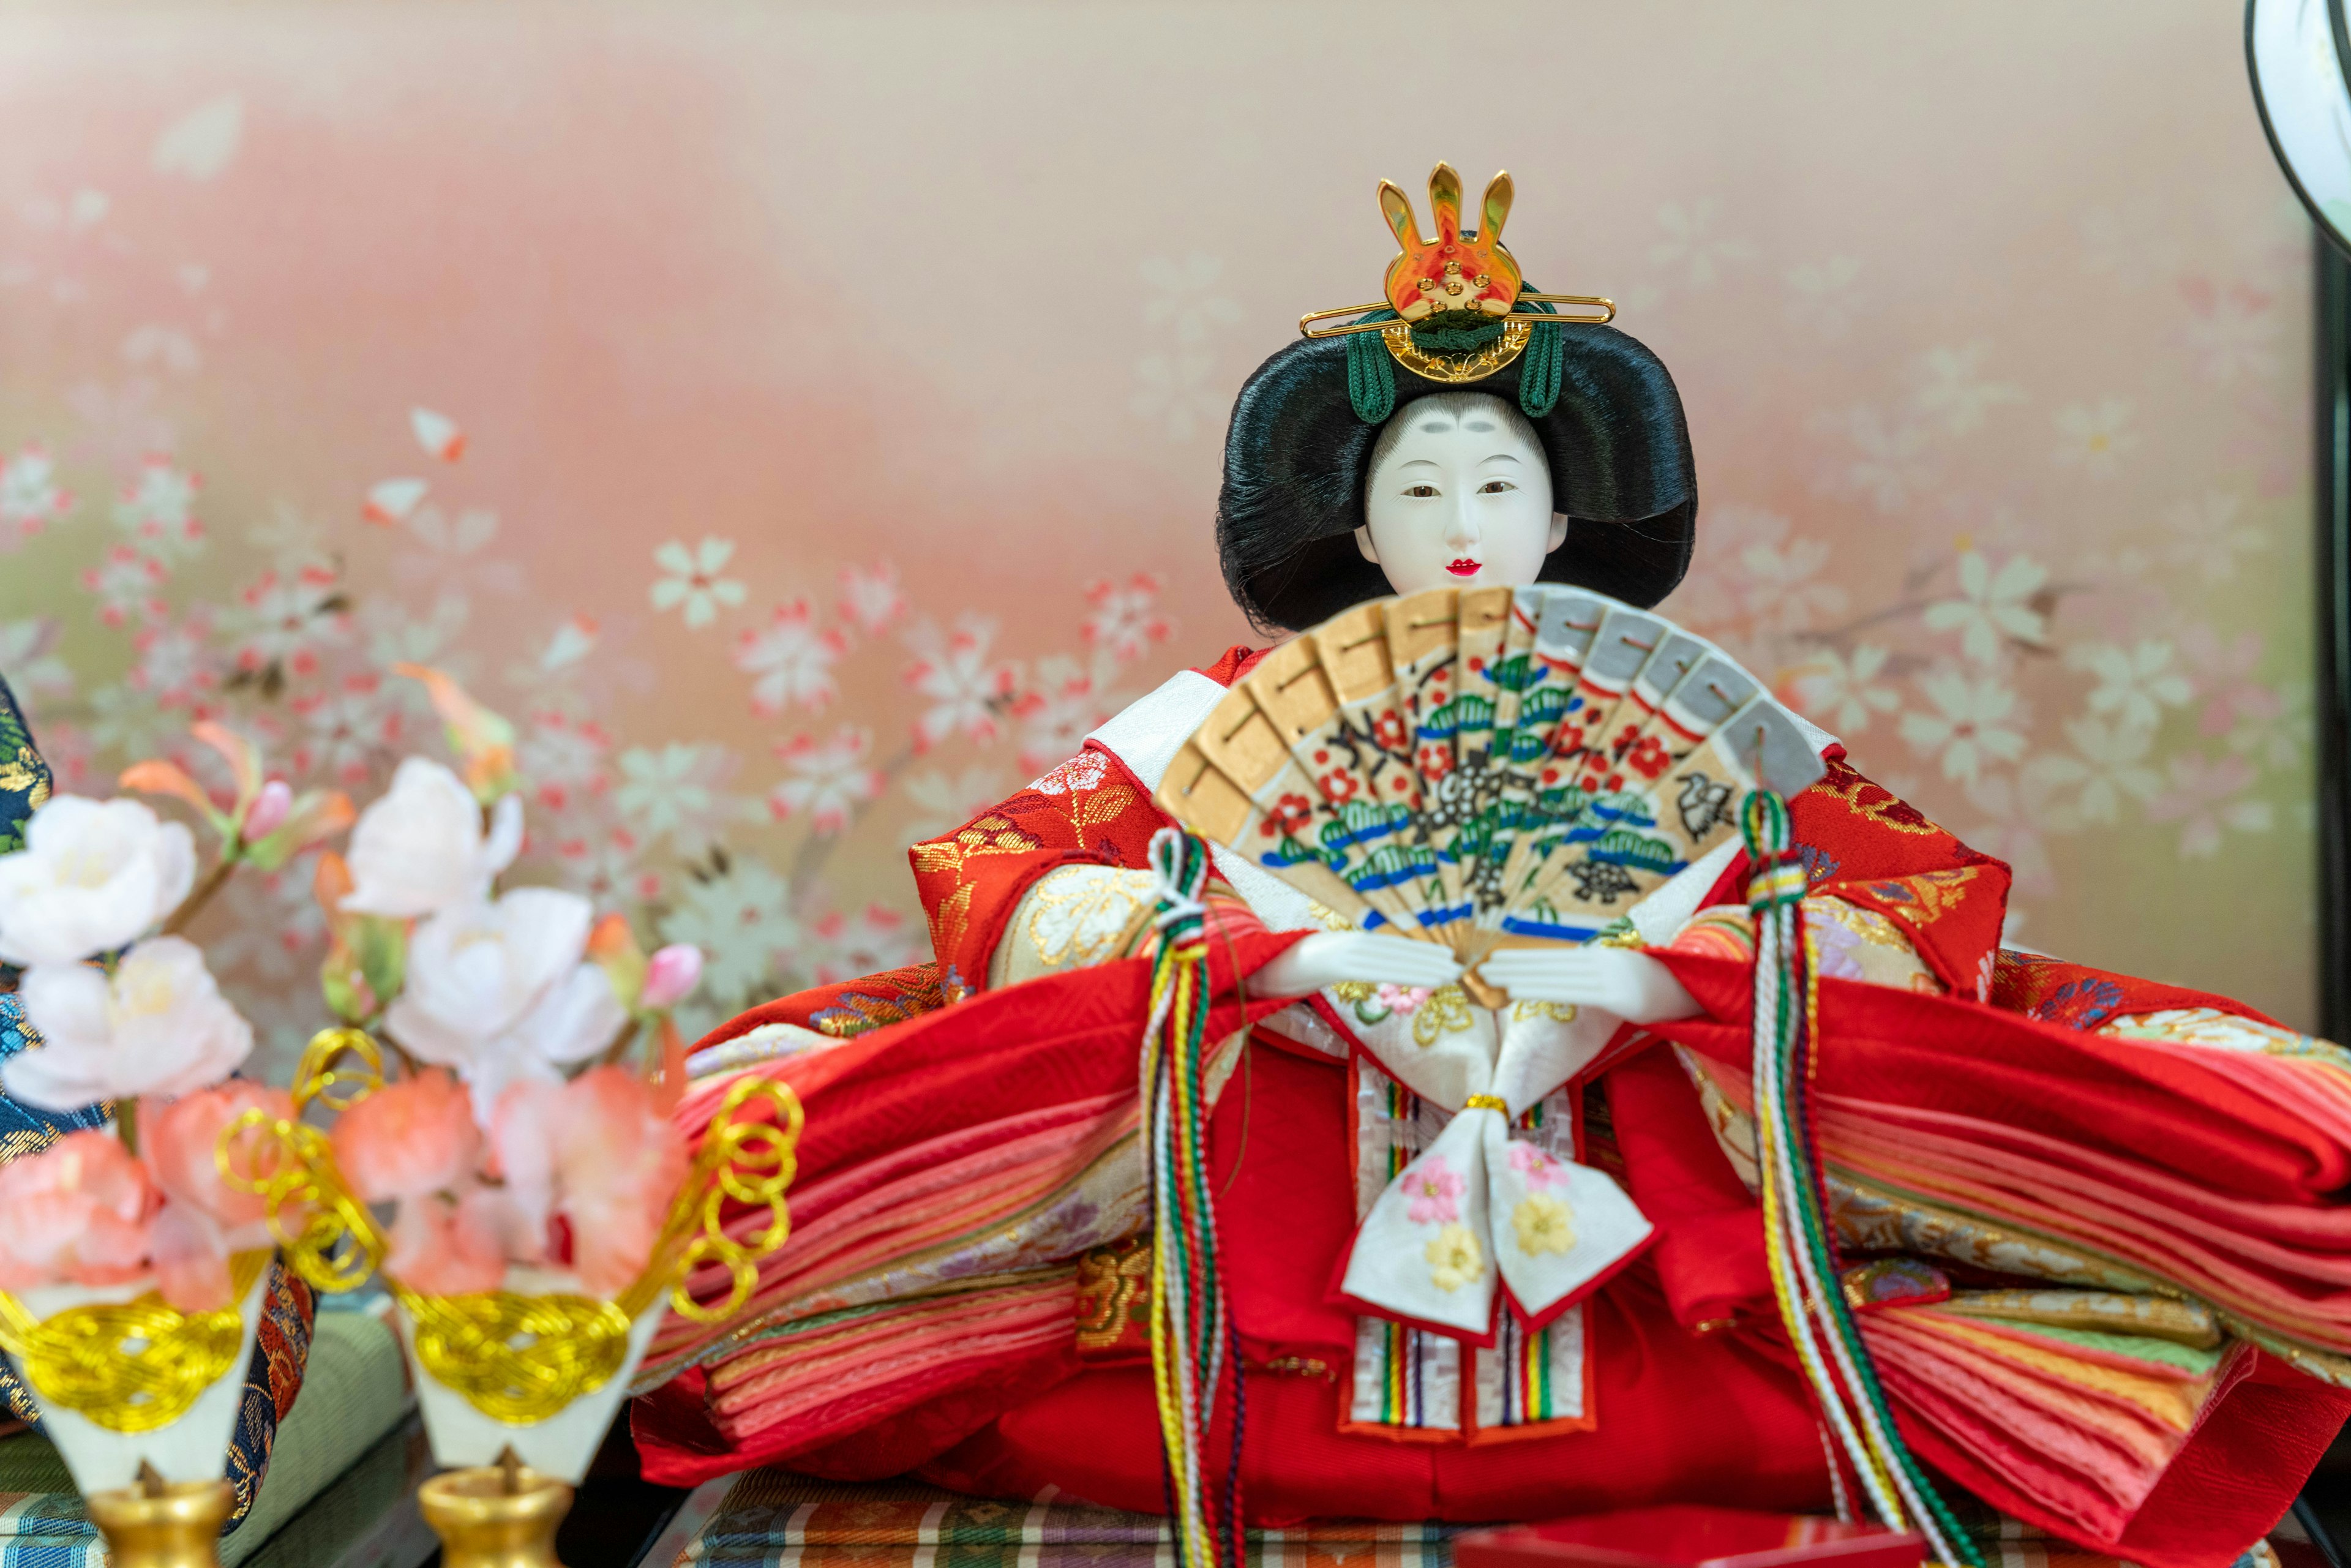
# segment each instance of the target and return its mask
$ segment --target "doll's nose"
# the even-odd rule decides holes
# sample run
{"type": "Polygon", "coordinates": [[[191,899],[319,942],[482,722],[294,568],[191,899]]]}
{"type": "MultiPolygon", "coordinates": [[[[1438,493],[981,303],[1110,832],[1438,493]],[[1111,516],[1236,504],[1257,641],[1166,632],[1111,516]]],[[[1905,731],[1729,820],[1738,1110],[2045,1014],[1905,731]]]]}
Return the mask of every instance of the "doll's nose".
{"type": "Polygon", "coordinates": [[[1449,511],[1445,538],[1447,546],[1465,550],[1478,543],[1479,531],[1467,501],[1465,497],[1457,499],[1449,511]]]}

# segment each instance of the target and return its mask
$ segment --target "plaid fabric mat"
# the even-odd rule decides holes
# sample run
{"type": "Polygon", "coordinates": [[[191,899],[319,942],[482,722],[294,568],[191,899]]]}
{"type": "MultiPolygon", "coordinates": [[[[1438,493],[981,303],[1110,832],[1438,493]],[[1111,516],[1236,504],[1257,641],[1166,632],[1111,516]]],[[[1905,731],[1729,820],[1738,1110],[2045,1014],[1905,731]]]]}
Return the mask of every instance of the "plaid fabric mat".
{"type": "MultiPolygon", "coordinates": [[[[1165,1519],[1089,1505],[988,1501],[909,1481],[846,1486],[765,1469],[738,1477],[710,1518],[675,1557],[646,1568],[1052,1568],[1081,1563],[1093,1568],[1172,1568],[1174,1558],[1165,1519]]],[[[1450,1540],[1463,1526],[1338,1521],[1284,1531],[1250,1531],[1247,1541],[1250,1568],[1451,1568],[1450,1540]]]]}

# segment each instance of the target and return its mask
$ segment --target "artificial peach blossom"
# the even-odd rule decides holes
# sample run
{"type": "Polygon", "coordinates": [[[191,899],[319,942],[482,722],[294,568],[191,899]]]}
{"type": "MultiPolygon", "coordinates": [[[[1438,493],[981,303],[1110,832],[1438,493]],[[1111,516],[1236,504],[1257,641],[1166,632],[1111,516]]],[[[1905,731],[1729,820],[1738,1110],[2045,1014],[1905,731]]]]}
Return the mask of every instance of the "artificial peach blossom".
{"type": "Polygon", "coordinates": [[[356,1194],[368,1202],[414,1198],[470,1186],[484,1148],[466,1091],[448,1071],[434,1067],[409,1080],[388,1085],[355,1103],[339,1117],[330,1136],[338,1166],[356,1194]]]}
{"type": "Polygon", "coordinates": [[[390,1251],[383,1262],[383,1272],[409,1289],[429,1295],[458,1295],[496,1291],[504,1281],[506,1260],[497,1238],[468,1207],[437,1194],[406,1198],[400,1203],[390,1234],[390,1251]]]}
{"type": "Polygon", "coordinates": [[[589,1291],[601,1296],[617,1295],[643,1270],[687,1168],[686,1151],[669,1118],[657,1107],[651,1084],[624,1068],[611,1066],[591,1071],[564,1086],[562,1113],[556,1124],[557,1171],[573,1240],[573,1265],[589,1291]]]}
{"type": "Polygon", "coordinates": [[[235,1291],[229,1265],[230,1250],[218,1226],[191,1206],[168,1201],[156,1215],[148,1238],[158,1291],[169,1304],[183,1312],[213,1311],[234,1305],[235,1291]]]}
{"type": "Polygon", "coordinates": [[[150,1224],[159,1198],[145,1170],[110,1132],[89,1130],[68,1134],[43,1152],[0,1167],[0,1290],[14,1291],[63,1282],[91,1286],[124,1283],[141,1276],[148,1255],[150,1224]]]}
{"type": "Polygon", "coordinates": [[[499,1100],[491,1136],[504,1194],[517,1228],[543,1235],[551,1220],[563,1219],[571,1238],[571,1265],[591,1294],[615,1296],[641,1273],[684,1176],[687,1155],[673,1125],[658,1106],[653,1086],[627,1069],[606,1065],[560,1086],[528,1081],[512,1085],[499,1100]]]}
{"type": "MultiPolygon", "coordinates": [[[[230,1238],[236,1245],[267,1246],[266,1228],[266,1206],[264,1197],[228,1184],[222,1174],[217,1154],[223,1132],[246,1112],[257,1110],[277,1120],[292,1120],[296,1113],[289,1093],[249,1080],[235,1079],[167,1103],[143,1102],[140,1113],[142,1155],[155,1182],[174,1204],[191,1206],[224,1228],[250,1233],[230,1238]]],[[[275,1145],[250,1132],[242,1137],[234,1156],[235,1168],[253,1177],[265,1175],[275,1145]]]]}
{"type": "Polygon", "coordinates": [[[287,821],[292,811],[293,797],[290,786],[283,779],[271,779],[263,786],[246,812],[240,830],[240,837],[248,843],[266,838],[287,821]]]}
{"type": "Polygon", "coordinates": [[[699,981],[705,959],[699,947],[690,944],[672,944],[656,950],[650,957],[638,1005],[645,1009],[657,1010],[669,1009],[691,994],[699,981]]]}

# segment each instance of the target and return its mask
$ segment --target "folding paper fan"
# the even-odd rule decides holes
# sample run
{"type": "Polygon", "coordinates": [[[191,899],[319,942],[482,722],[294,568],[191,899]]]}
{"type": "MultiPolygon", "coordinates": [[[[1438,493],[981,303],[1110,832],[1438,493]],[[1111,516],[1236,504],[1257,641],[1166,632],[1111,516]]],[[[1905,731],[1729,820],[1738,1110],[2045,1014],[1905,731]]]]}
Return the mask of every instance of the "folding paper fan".
{"type": "Polygon", "coordinates": [[[1178,755],[1155,799],[1171,817],[1287,881],[1347,919],[1452,946],[1467,958],[1524,941],[1586,941],[1736,831],[1740,798],[1760,785],[1791,795],[1820,779],[1824,766],[1802,726],[1719,649],[1658,617],[1579,588],[1541,584],[1521,590],[1438,590],[1359,605],[1275,650],[1222,701],[1178,755]]]}

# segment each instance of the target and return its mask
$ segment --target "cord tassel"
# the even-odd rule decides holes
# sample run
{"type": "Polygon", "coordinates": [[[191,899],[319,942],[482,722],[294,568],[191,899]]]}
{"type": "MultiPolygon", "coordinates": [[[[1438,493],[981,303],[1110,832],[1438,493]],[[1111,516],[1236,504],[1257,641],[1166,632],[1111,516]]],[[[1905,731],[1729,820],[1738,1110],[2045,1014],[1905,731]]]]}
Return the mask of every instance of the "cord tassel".
{"type": "Polygon", "coordinates": [[[1817,977],[1801,906],[1808,878],[1792,847],[1786,802],[1761,789],[1745,797],[1740,818],[1752,873],[1748,894],[1755,929],[1753,1041],[1754,1116],[1768,1262],[1782,1320],[1836,1446],[1851,1463],[1869,1506],[1890,1528],[1917,1528],[1944,1568],[1983,1568],[1983,1560],[1899,1435],[1865,1345],[1843,1295],[1832,1228],[1825,1219],[1809,1092],[1816,1039],[1817,977]]]}
{"type": "Polygon", "coordinates": [[[1208,852],[1201,841],[1176,829],[1163,829],[1151,841],[1148,858],[1156,877],[1158,947],[1154,960],[1150,1018],[1142,1043],[1141,1082],[1144,1111],[1144,1143],[1154,1225],[1150,1321],[1154,1384],[1163,1441],[1165,1484],[1179,1568],[1245,1568],[1238,1469],[1246,1417],[1239,1347],[1221,1283],[1207,1152],[1204,1046],[1208,1009],[1202,892],[1208,871],[1208,852]],[[1220,1410],[1225,1414],[1228,1448],[1219,1462],[1209,1448],[1220,1410]]]}

